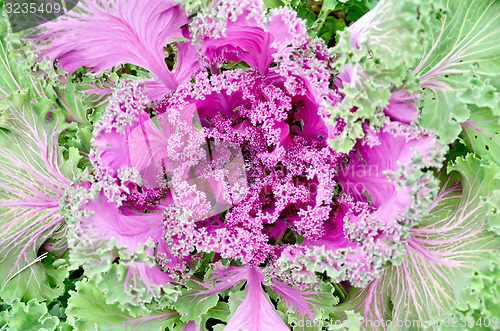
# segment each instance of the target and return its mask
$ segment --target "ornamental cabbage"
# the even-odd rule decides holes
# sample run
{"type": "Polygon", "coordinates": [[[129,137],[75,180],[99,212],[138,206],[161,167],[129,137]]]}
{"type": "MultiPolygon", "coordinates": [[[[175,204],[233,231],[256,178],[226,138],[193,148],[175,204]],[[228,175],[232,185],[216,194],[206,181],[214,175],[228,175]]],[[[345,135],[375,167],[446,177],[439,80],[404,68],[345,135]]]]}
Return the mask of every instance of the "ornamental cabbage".
{"type": "Polygon", "coordinates": [[[237,1],[81,0],[62,15],[30,29],[18,32],[7,0],[0,22],[0,212],[0,329],[89,330],[316,330],[347,329],[385,330],[438,329],[454,322],[473,329],[476,324],[498,329],[500,220],[497,209],[500,201],[500,59],[500,3],[495,0],[452,0],[237,1]]]}

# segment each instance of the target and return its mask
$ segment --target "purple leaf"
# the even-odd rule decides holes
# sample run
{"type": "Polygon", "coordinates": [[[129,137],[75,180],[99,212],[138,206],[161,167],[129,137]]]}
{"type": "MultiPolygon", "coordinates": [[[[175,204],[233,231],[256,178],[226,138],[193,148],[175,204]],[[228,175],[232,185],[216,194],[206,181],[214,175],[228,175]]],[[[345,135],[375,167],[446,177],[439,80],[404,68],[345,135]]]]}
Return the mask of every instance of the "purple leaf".
{"type": "MultiPolygon", "coordinates": [[[[184,36],[180,27],[188,23],[187,16],[181,7],[174,5],[174,1],[150,0],[139,1],[119,0],[110,1],[92,0],[82,0],[72,11],[55,21],[42,25],[34,39],[40,43],[38,47],[42,54],[58,61],[62,69],[70,73],[83,66],[88,67],[92,71],[98,73],[121,64],[130,63],[142,67],[150,72],[155,78],[151,81],[154,86],[150,92],[157,96],[162,94],[156,90],[160,89],[163,93],[175,88],[188,78],[186,72],[179,66],[174,73],[169,70],[165,63],[164,45],[184,36]]],[[[182,45],[182,58],[192,58],[193,54],[182,45]]]]}
{"type": "Polygon", "coordinates": [[[289,331],[288,327],[277,313],[267,298],[264,294],[261,284],[263,277],[261,270],[253,267],[248,267],[248,272],[246,290],[246,295],[244,299],[240,304],[224,329],[226,331],[238,330],[257,331],[269,331],[273,330],[280,331],[289,331]]]}

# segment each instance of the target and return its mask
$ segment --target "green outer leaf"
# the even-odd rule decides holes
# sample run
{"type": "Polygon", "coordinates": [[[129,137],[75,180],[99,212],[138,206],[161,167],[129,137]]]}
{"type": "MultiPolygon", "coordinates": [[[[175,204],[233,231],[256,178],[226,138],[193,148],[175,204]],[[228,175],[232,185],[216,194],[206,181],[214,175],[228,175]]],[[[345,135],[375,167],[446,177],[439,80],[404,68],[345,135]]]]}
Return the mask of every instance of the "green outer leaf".
{"type": "Polygon", "coordinates": [[[0,14],[0,103],[4,99],[11,93],[19,91],[31,90],[41,97],[47,97],[52,94],[49,88],[46,92],[42,79],[36,79],[24,71],[21,62],[12,55],[9,50],[7,40],[6,40],[8,28],[7,18],[3,17],[3,14],[0,14]]]}
{"type": "Polygon", "coordinates": [[[59,88],[55,86],[54,90],[57,96],[56,102],[65,115],[66,118],[77,123],[86,125],[90,124],[90,123],[87,117],[87,108],[83,106],[83,102],[84,97],[81,93],[77,92],[75,84],[69,81],[64,89],[59,88]]]}
{"type": "Polygon", "coordinates": [[[500,34],[500,3],[495,0],[464,0],[460,1],[446,0],[443,4],[446,10],[440,19],[432,18],[432,24],[440,28],[434,31],[439,33],[432,35],[432,43],[429,43],[423,53],[425,56],[417,67],[416,74],[423,82],[438,81],[453,85],[466,83],[467,82],[453,75],[460,75],[464,72],[469,74],[471,67],[475,68],[474,73],[483,81],[487,81],[495,87],[500,87],[500,58],[499,54],[500,46],[497,41],[500,34]],[[450,68],[455,72],[449,72],[450,68]]]}
{"type": "Polygon", "coordinates": [[[345,311],[345,313],[346,318],[342,321],[343,322],[338,321],[334,323],[333,327],[329,327],[328,331],[338,331],[342,330],[342,331],[346,330],[351,331],[364,331],[364,328],[362,328],[363,322],[363,318],[360,314],[350,310],[345,311]]]}
{"type": "Polygon", "coordinates": [[[78,171],[71,165],[78,156],[72,155],[73,159],[66,162],[62,156],[62,151],[57,145],[57,138],[61,131],[68,126],[59,116],[49,121],[44,121],[52,104],[47,100],[42,100],[37,103],[31,100],[29,93],[14,93],[4,100],[8,108],[3,110],[0,134],[0,231],[0,296],[7,302],[22,298],[26,301],[35,298],[40,300],[53,298],[59,296],[63,288],[58,280],[62,273],[37,261],[37,253],[40,247],[58,227],[63,220],[59,213],[59,200],[65,189],[77,175],[78,171]]]}
{"type": "Polygon", "coordinates": [[[322,2],[321,9],[318,15],[318,17],[314,25],[314,28],[318,31],[320,30],[325,22],[327,17],[328,17],[329,13],[335,9],[337,5],[337,0],[323,0],[322,2]]]}
{"type": "Polygon", "coordinates": [[[20,302],[15,302],[10,309],[9,314],[8,326],[10,331],[50,331],[55,330],[59,323],[59,319],[56,317],[49,314],[45,303],[39,303],[34,299],[26,303],[20,302]]]}
{"type": "Polygon", "coordinates": [[[493,114],[493,113],[488,107],[478,108],[471,105],[471,117],[461,125],[463,129],[461,136],[464,140],[469,148],[474,154],[483,158],[487,158],[495,162],[500,166],[500,117],[493,114]]]}
{"type": "MultiPolygon", "coordinates": [[[[54,72],[53,63],[50,61],[41,60],[37,59],[35,54],[26,55],[27,51],[31,46],[30,41],[25,38],[20,34],[15,34],[8,31],[8,26],[7,19],[0,14],[0,106],[5,98],[11,93],[30,90],[38,98],[46,98],[54,101],[54,106],[59,108],[59,109],[69,121],[74,121],[80,124],[89,125],[90,123],[87,117],[87,108],[97,106],[95,99],[103,99],[107,95],[94,95],[94,93],[85,93],[85,91],[96,88],[92,85],[90,86],[83,84],[76,84],[72,82],[72,77],[67,78],[67,82],[63,83],[60,73],[54,72]],[[43,72],[43,78],[41,76],[40,72],[43,72]]],[[[95,83],[97,79],[93,78],[92,82],[95,83]]]]}
{"type": "Polygon", "coordinates": [[[219,301],[214,307],[210,308],[206,314],[203,317],[201,325],[201,330],[204,331],[208,331],[208,328],[206,327],[208,318],[211,318],[225,322],[227,322],[229,317],[230,313],[229,305],[227,303],[219,301]]]}
{"type": "Polygon", "coordinates": [[[500,235],[500,189],[494,192],[492,199],[485,201],[486,206],[488,211],[487,216],[487,222],[488,230],[500,235]]]}
{"type": "Polygon", "coordinates": [[[486,222],[487,210],[484,201],[491,199],[494,191],[500,184],[500,168],[494,164],[482,162],[469,154],[466,158],[458,158],[455,164],[449,166],[449,171],[456,171],[449,179],[430,214],[422,219],[418,227],[412,230],[412,236],[407,247],[407,253],[402,265],[389,267],[381,278],[373,282],[367,287],[352,294],[349,302],[338,306],[339,310],[355,309],[364,314],[366,318],[373,320],[392,320],[394,324],[399,320],[418,320],[422,322],[441,319],[458,310],[463,311],[480,306],[482,292],[487,291],[487,287],[479,288],[475,278],[490,274],[493,266],[498,264],[498,247],[500,247],[500,237],[488,231],[486,222]],[[455,186],[457,172],[461,179],[461,186],[455,186]]]}
{"type": "Polygon", "coordinates": [[[497,111],[500,100],[500,42],[500,2],[493,0],[469,0],[465,1],[447,0],[445,3],[446,11],[440,19],[431,18],[431,23],[435,26],[440,28],[430,35],[431,42],[426,48],[421,60],[414,72],[421,81],[422,87],[426,88],[420,123],[423,127],[434,130],[446,142],[453,142],[461,131],[460,124],[468,119],[469,113],[466,103],[483,107],[487,106],[497,111]]]}
{"type": "Polygon", "coordinates": [[[334,126],[337,118],[341,118],[346,125],[341,135],[329,142],[333,149],[340,152],[347,152],[351,150],[358,138],[364,137],[363,125],[367,120],[370,126],[376,130],[385,123],[385,116],[383,110],[387,104],[392,90],[407,89],[411,95],[419,90],[416,79],[411,73],[420,59],[420,55],[417,50],[426,44],[428,24],[425,20],[419,20],[417,16],[428,17],[432,10],[427,6],[421,6],[421,0],[407,0],[403,1],[382,1],[371,11],[357,22],[357,28],[361,29],[358,48],[350,42],[353,27],[338,32],[339,42],[331,51],[338,55],[334,67],[340,73],[344,72],[348,66],[352,69],[354,80],[351,84],[345,84],[340,91],[344,96],[342,102],[336,106],[324,105],[332,116],[327,120],[334,126]],[[353,112],[354,106],[358,109],[353,112]]]}
{"type": "MultiPolygon", "coordinates": [[[[71,296],[69,300],[66,312],[69,324],[82,331],[93,330],[105,330],[109,331],[120,330],[134,330],[138,331],[163,330],[168,327],[171,330],[176,330],[182,326],[182,322],[179,321],[179,314],[172,310],[156,311],[152,311],[143,307],[141,313],[136,317],[131,316],[128,312],[120,309],[118,304],[107,304],[101,290],[92,282],[86,279],[76,283],[76,292],[71,292],[71,296]]],[[[124,297],[127,294],[123,293],[124,297]]]]}
{"type": "Polygon", "coordinates": [[[66,322],[63,322],[59,324],[56,329],[58,331],[72,331],[75,329],[66,322]]]}
{"type": "Polygon", "coordinates": [[[318,30],[318,37],[322,38],[325,42],[327,45],[331,40],[336,35],[337,31],[341,31],[345,29],[347,27],[344,19],[338,19],[332,16],[328,16],[325,21],[325,22],[322,27],[318,30]]]}
{"type": "Polygon", "coordinates": [[[26,280],[29,272],[24,271],[3,286],[0,293],[9,303],[21,297],[24,301],[33,298],[46,298],[50,299],[62,295],[64,292],[64,281],[68,275],[68,269],[64,266],[58,267],[54,267],[55,257],[49,253],[44,259],[34,265],[30,266],[33,279],[28,278],[27,282],[26,280]],[[26,281],[26,283],[21,282],[26,281]]]}
{"type": "Polygon", "coordinates": [[[197,324],[201,323],[203,317],[208,311],[216,306],[219,300],[218,292],[214,290],[212,291],[201,285],[190,280],[186,285],[188,290],[184,291],[177,301],[173,304],[176,310],[182,314],[181,320],[185,322],[193,321],[197,324]]]}
{"type": "Polygon", "coordinates": [[[5,330],[7,327],[8,320],[9,318],[8,311],[6,310],[0,312],[0,330],[5,330]]]}
{"type": "Polygon", "coordinates": [[[266,286],[266,292],[273,300],[278,302],[277,307],[278,311],[286,313],[285,317],[289,325],[296,325],[293,330],[302,330],[302,328],[297,326],[299,322],[305,325],[314,325],[314,322],[318,323],[327,320],[330,313],[336,309],[334,307],[339,303],[339,298],[333,294],[334,290],[332,285],[328,282],[320,282],[310,291],[305,291],[297,289],[291,287],[288,289],[290,297],[293,301],[289,302],[270,287],[266,286]],[[307,313],[303,315],[301,309],[305,309],[304,304],[313,315],[312,319],[307,313]],[[304,305],[300,307],[295,306],[298,304],[304,305]]]}
{"type": "Polygon", "coordinates": [[[378,0],[343,0],[345,9],[344,10],[347,14],[347,19],[350,21],[357,21],[361,17],[368,11],[373,9],[378,2],[378,0]]]}
{"type": "Polygon", "coordinates": [[[17,67],[16,63],[11,58],[9,53],[7,49],[7,45],[3,36],[0,33],[0,100],[6,98],[9,94],[13,92],[21,89],[20,81],[23,74],[17,67]]]}
{"type": "Polygon", "coordinates": [[[438,134],[440,138],[447,142],[451,142],[455,140],[461,132],[461,128],[459,123],[469,119],[469,110],[466,104],[462,103],[452,94],[439,91],[434,92],[428,91],[424,91],[421,101],[422,103],[421,107],[423,107],[418,123],[424,128],[432,130],[438,134]],[[446,126],[442,124],[446,122],[446,126]]]}
{"type": "Polygon", "coordinates": [[[0,31],[0,100],[5,99],[10,93],[18,91],[24,88],[32,86],[32,82],[17,65],[16,61],[12,58],[7,48],[7,44],[5,40],[4,33],[6,32],[0,31]]]}
{"type": "Polygon", "coordinates": [[[266,6],[271,8],[275,8],[283,6],[283,2],[280,0],[264,0],[265,7],[266,6]]]}
{"type": "Polygon", "coordinates": [[[422,127],[433,130],[446,143],[454,142],[461,130],[460,124],[470,117],[469,104],[490,108],[498,117],[500,106],[500,45],[497,41],[500,37],[500,2],[493,0],[434,1],[414,0],[402,1],[384,0],[346,32],[340,32],[340,43],[333,50],[340,55],[335,67],[341,72],[348,63],[358,74],[359,81],[353,86],[345,86],[341,92],[345,94],[344,100],[338,106],[329,108],[332,123],[338,116],[345,120],[346,128],[342,135],[330,143],[336,150],[345,151],[352,147],[346,141],[362,137],[361,125],[367,120],[375,128],[381,124],[381,116],[377,117],[386,105],[389,97],[389,90],[395,91],[403,88],[411,94],[421,94],[418,101],[421,111],[419,123],[422,127]],[[350,43],[351,37],[358,41],[359,49],[350,43]],[[354,107],[359,107],[355,113],[348,113],[354,107]]]}

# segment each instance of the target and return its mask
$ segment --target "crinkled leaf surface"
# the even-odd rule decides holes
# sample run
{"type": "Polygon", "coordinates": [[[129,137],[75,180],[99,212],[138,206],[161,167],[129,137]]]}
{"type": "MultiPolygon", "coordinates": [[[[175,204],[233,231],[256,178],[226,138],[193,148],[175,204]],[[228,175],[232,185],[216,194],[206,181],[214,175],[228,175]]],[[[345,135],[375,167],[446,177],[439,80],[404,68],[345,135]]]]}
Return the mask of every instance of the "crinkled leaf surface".
{"type": "Polygon", "coordinates": [[[197,324],[200,324],[203,317],[209,310],[215,308],[219,300],[219,294],[236,285],[246,279],[247,275],[246,268],[240,268],[232,267],[218,273],[214,280],[214,284],[212,285],[199,282],[191,281],[187,283],[187,288],[174,304],[175,309],[182,315],[181,319],[186,322],[193,321],[197,324]]]}
{"type": "Polygon", "coordinates": [[[485,107],[481,108],[471,107],[471,115],[469,119],[461,124],[463,129],[461,136],[465,141],[470,149],[474,154],[483,158],[488,158],[500,165],[500,154],[497,152],[500,151],[500,117],[495,115],[489,108],[485,107]]]}
{"type": "MultiPolygon", "coordinates": [[[[182,325],[178,318],[179,314],[171,310],[159,311],[154,311],[144,308],[137,317],[133,317],[126,311],[120,309],[118,304],[107,304],[100,289],[94,284],[87,280],[82,280],[76,284],[76,292],[72,292],[66,312],[68,316],[68,322],[78,330],[138,330],[163,330],[168,327],[172,331],[181,329],[182,325]]],[[[127,294],[123,293],[124,297],[127,294]]]]}
{"type": "Polygon", "coordinates": [[[26,303],[19,302],[14,303],[9,311],[8,324],[8,330],[15,331],[25,331],[29,330],[46,331],[54,331],[59,324],[59,320],[56,316],[51,316],[48,311],[45,303],[40,303],[33,299],[26,303]]]}
{"type": "Polygon", "coordinates": [[[434,131],[446,142],[453,142],[461,131],[460,124],[469,118],[470,112],[467,104],[491,108],[494,112],[498,112],[500,81],[500,45],[497,41],[500,36],[500,2],[493,0],[479,1],[475,0],[459,1],[452,0],[431,2],[418,0],[404,1],[384,0],[341,34],[341,41],[334,50],[338,51],[339,57],[336,65],[341,73],[350,68],[350,80],[344,83],[341,92],[346,95],[340,105],[330,109],[333,120],[339,116],[348,124],[342,135],[331,141],[332,146],[342,152],[353,146],[347,142],[362,135],[361,125],[367,118],[372,126],[380,126],[380,112],[387,104],[389,93],[402,89],[420,96],[419,104],[421,111],[419,125],[434,131]],[[358,107],[356,111],[350,112],[354,107],[358,107]]]}
{"type": "Polygon", "coordinates": [[[42,100],[37,103],[31,100],[28,93],[13,93],[5,100],[7,108],[3,109],[0,133],[0,275],[1,282],[0,294],[8,303],[17,298],[27,300],[34,298],[40,299],[57,297],[63,289],[60,282],[54,282],[54,276],[41,264],[35,261],[39,247],[57,228],[63,220],[59,213],[59,199],[77,173],[76,166],[79,158],[77,150],[69,150],[69,157],[67,161],[63,158],[62,151],[57,144],[57,138],[66,124],[61,124],[61,118],[57,116],[49,121],[45,120],[51,104],[48,100],[42,100]]]}
{"type": "Polygon", "coordinates": [[[440,17],[431,17],[431,24],[441,28],[430,30],[429,38],[433,41],[426,48],[421,61],[415,69],[414,73],[425,89],[423,93],[423,107],[421,117],[419,121],[424,127],[435,130],[447,143],[453,141],[460,132],[460,123],[468,120],[469,112],[466,103],[474,104],[480,107],[486,107],[496,108],[500,100],[499,92],[500,88],[500,45],[498,41],[500,37],[500,2],[493,0],[479,1],[475,0],[461,1],[449,0],[445,2],[446,12],[440,17]],[[447,124],[442,125],[443,121],[447,124]]]}
{"type": "Polygon", "coordinates": [[[428,17],[431,8],[419,8],[421,0],[397,1],[380,1],[374,9],[368,12],[346,30],[339,32],[339,43],[331,50],[339,54],[334,67],[341,73],[336,78],[342,80],[340,91],[344,96],[341,104],[327,107],[332,116],[329,121],[333,124],[336,118],[342,118],[346,125],[341,135],[330,141],[330,145],[336,150],[342,152],[347,152],[351,150],[357,138],[361,138],[364,134],[362,125],[367,119],[372,127],[377,128],[381,126],[384,121],[383,109],[388,103],[392,89],[399,89],[403,87],[411,91],[416,88],[416,82],[410,73],[420,58],[417,51],[426,41],[426,22],[417,19],[418,9],[421,16],[428,17]]]}
{"type": "Polygon", "coordinates": [[[6,40],[7,25],[6,21],[0,13],[0,102],[7,97],[10,93],[30,88],[31,89],[38,92],[43,95],[43,88],[41,82],[26,74],[18,64],[15,58],[10,54],[6,40]]]}
{"type": "MultiPolygon", "coordinates": [[[[298,325],[300,320],[303,326],[307,323],[313,325],[314,321],[318,321],[328,316],[328,312],[332,311],[334,307],[340,300],[333,295],[333,288],[331,284],[326,282],[321,282],[312,290],[303,290],[292,287],[288,284],[273,280],[273,284],[269,286],[280,296],[272,298],[279,301],[277,309],[288,314],[288,325],[298,325]]],[[[301,326],[297,326],[294,330],[301,330],[301,326]]]]}
{"type": "Polygon", "coordinates": [[[492,271],[492,261],[499,258],[497,251],[500,244],[500,237],[487,230],[485,200],[491,199],[494,191],[498,187],[500,170],[495,164],[482,162],[470,155],[465,158],[459,158],[449,169],[454,171],[435,200],[432,210],[412,232],[406,248],[407,253],[401,266],[390,266],[383,276],[352,296],[348,302],[340,305],[338,309],[355,309],[364,314],[365,318],[372,320],[418,320],[422,321],[437,320],[457,310],[463,311],[480,306],[481,293],[489,290],[485,288],[474,288],[478,284],[473,280],[484,278],[488,280],[492,271]],[[460,182],[456,179],[458,174],[460,182]]]}

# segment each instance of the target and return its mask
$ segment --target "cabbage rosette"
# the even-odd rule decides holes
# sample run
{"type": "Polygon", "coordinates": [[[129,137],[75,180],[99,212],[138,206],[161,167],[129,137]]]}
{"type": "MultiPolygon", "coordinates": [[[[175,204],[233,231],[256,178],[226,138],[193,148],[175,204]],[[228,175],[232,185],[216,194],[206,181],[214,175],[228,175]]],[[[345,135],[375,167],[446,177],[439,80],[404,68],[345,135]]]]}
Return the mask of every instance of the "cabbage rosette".
{"type": "Polygon", "coordinates": [[[500,328],[499,274],[500,128],[500,2],[495,0],[265,1],[82,0],[58,18],[21,32],[11,29],[7,15],[14,4],[6,0],[0,22],[0,276],[0,329],[17,330],[334,330],[435,330],[457,325],[465,328],[500,328]]]}

